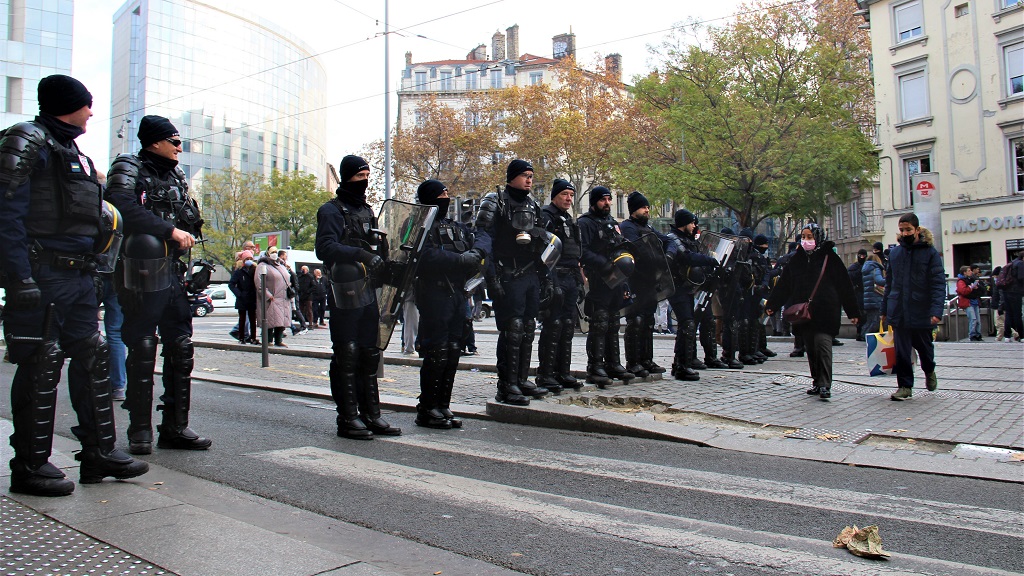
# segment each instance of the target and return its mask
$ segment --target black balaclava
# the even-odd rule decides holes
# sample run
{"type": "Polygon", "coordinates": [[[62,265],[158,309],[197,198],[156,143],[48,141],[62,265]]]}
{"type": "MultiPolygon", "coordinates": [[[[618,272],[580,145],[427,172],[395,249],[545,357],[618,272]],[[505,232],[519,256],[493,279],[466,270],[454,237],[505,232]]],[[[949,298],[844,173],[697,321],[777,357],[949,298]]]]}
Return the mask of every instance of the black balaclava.
{"type": "Polygon", "coordinates": [[[450,203],[450,198],[438,198],[448,189],[441,181],[434,179],[428,179],[420,184],[417,190],[417,199],[421,204],[438,206],[438,217],[442,218],[446,217],[450,203]]]}
{"type": "Polygon", "coordinates": [[[348,180],[363,170],[369,170],[369,166],[365,159],[354,155],[347,155],[342,160],[340,166],[340,178],[341,182],[337,190],[337,194],[340,199],[351,205],[359,206],[366,203],[366,190],[368,186],[368,180],[364,180],[352,182],[348,180]]]}
{"type": "Polygon", "coordinates": [[[767,237],[762,234],[757,234],[753,239],[753,243],[755,247],[761,254],[765,254],[767,251],[769,242],[767,237]]]}

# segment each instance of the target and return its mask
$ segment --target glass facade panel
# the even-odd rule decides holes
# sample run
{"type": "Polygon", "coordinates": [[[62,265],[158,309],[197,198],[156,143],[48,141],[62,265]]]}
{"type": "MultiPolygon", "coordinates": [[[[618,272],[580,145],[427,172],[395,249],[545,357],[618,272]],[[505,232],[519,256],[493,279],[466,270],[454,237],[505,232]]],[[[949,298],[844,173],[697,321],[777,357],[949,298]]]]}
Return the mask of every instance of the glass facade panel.
{"type": "Polygon", "coordinates": [[[36,89],[40,78],[53,74],[71,75],[71,58],[73,9],[74,5],[70,0],[0,0],[0,17],[5,50],[1,63],[5,78],[0,78],[0,124],[4,127],[34,118],[38,109],[36,89]]]}
{"type": "MultiPolygon", "coordinates": [[[[278,134],[305,143],[299,151],[282,145],[282,156],[295,155],[290,166],[303,166],[323,183],[326,179],[326,72],[309,47],[291,33],[253,13],[239,0],[210,3],[188,2],[184,0],[130,0],[115,14],[113,41],[111,127],[114,132],[126,118],[136,127],[144,114],[166,115],[191,145],[178,158],[182,164],[192,166],[191,185],[200,186],[204,177],[233,165],[267,174],[279,163],[274,159],[269,167],[263,164],[264,134],[269,132],[276,143],[278,134]]],[[[111,139],[111,157],[122,151],[122,140],[111,139]]],[[[138,141],[132,138],[126,151],[137,149],[138,141]]]]}

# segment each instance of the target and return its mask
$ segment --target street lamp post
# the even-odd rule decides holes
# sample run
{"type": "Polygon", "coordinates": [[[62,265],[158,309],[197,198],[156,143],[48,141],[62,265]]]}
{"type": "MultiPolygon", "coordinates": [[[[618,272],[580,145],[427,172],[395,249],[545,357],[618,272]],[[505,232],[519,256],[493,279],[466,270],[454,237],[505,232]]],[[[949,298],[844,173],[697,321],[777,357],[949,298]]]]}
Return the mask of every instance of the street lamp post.
{"type": "Polygon", "coordinates": [[[385,199],[390,199],[391,195],[391,149],[390,126],[390,92],[389,69],[389,23],[388,0],[385,0],[384,5],[385,13],[384,17],[385,59],[385,69],[384,73],[385,87],[385,148],[384,152],[385,156],[384,160],[385,182],[385,199]]]}
{"type": "Polygon", "coordinates": [[[266,368],[270,366],[269,361],[267,315],[266,284],[267,266],[265,262],[259,270],[261,281],[261,305],[262,321],[261,325],[262,351],[262,367],[266,368]]]}

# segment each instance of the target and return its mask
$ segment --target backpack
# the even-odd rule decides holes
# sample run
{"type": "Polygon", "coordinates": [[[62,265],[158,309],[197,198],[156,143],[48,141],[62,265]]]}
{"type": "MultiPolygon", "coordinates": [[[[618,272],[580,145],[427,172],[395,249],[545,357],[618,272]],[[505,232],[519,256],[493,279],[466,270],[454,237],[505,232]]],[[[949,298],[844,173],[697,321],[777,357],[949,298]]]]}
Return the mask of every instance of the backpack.
{"type": "Polygon", "coordinates": [[[1014,280],[1012,272],[1013,269],[1012,262],[1011,262],[1004,266],[995,280],[995,285],[1000,288],[1005,288],[1009,287],[1013,284],[1014,280]]]}

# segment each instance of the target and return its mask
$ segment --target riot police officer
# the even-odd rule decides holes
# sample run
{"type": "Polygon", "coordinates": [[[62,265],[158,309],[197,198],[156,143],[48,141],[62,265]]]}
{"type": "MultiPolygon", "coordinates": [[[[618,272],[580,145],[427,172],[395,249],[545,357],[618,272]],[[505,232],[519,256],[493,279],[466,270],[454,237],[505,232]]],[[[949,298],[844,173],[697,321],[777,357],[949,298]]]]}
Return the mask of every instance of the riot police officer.
{"type": "Polygon", "coordinates": [[[76,485],[50,462],[57,391],[65,358],[70,358],[68,381],[72,405],[79,421],[72,431],[84,446],[80,455],[80,483],[98,483],[108,476],[126,480],[148,472],[148,465],[116,449],[109,371],[109,347],[97,328],[98,300],[94,255],[112,247],[102,234],[103,212],[116,219],[115,210],[105,205],[93,162],[80,151],[74,139],[84,133],[91,114],[92,96],[82,83],[66,75],[51,75],[38,83],[39,114],[33,121],[14,124],[0,139],[0,239],[4,247],[0,261],[0,283],[6,290],[6,304],[2,317],[10,361],[18,366],[11,383],[11,407],[14,432],[9,439],[15,455],[10,462],[12,492],[44,496],[70,495],[76,485]]]}
{"type": "Polygon", "coordinates": [[[746,365],[761,364],[768,358],[757,351],[758,332],[756,327],[763,308],[760,301],[767,296],[765,278],[767,267],[767,260],[753,247],[754,235],[752,228],[743,227],[738,235],[750,242],[751,246],[747,253],[747,259],[738,261],[734,275],[734,280],[738,287],[739,295],[735,309],[737,313],[733,325],[739,328],[731,335],[738,340],[733,340],[735,349],[738,353],[740,362],[746,365]]]}
{"type": "Polygon", "coordinates": [[[488,194],[482,200],[474,227],[478,246],[489,258],[487,273],[488,291],[494,303],[496,322],[499,333],[497,344],[497,361],[498,379],[496,401],[503,403],[524,406],[529,404],[531,397],[542,397],[550,391],[527,380],[543,283],[545,292],[552,290],[547,269],[540,257],[545,245],[545,230],[539,225],[540,207],[531,195],[534,173],[532,165],[527,161],[516,159],[509,163],[506,172],[506,186],[502,191],[488,194]]]}
{"type": "Polygon", "coordinates": [[[162,345],[164,394],[160,398],[163,404],[156,408],[163,412],[157,447],[167,449],[206,450],[213,442],[195,433],[189,426],[191,379],[194,362],[192,315],[186,292],[186,266],[181,260],[195,244],[203,223],[197,203],[189,194],[187,180],[177,161],[182,142],[177,130],[167,118],[148,114],[140,122],[138,136],[142,149],[137,155],[121,154],[114,159],[107,176],[107,195],[124,215],[126,235],[123,258],[119,266],[117,287],[124,314],[122,338],[128,349],[126,402],[122,405],[129,410],[130,424],[128,428],[129,453],[148,454],[152,452],[153,433],[152,424],[153,395],[158,329],[162,345]]]}
{"type": "Polygon", "coordinates": [[[571,182],[563,179],[554,179],[551,191],[551,202],[542,208],[541,219],[546,230],[559,238],[562,244],[561,256],[552,272],[553,288],[551,301],[542,304],[541,316],[542,324],[538,351],[539,361],[536,382],[556,395],[564,388],[580,389],[582,385],[571,373],[572,348],[578,299],[582,296],[584,283],[580,266],[581,240],[579,227],[568,211],[572,208],[576,189],[571,182]]]}
{"type": "Polygon", "coordinates": [[[481,250],[473,247],[473,237],[466,226],[447,217],[450,200],[447,186],[435,179],[429,179],[420,184],[417,190],[417,201],[421,204],[438,206],[438,213],[427,235],[420,262],[415,302],[419,312],[418,341],[423,361],[420,373],[420,394],[415,423],[420,426],[443,429],[460,428],[463,422],[450,411],[450,401],[461,352],[461,339],[463,334],[467,302],[466,284],[483,270],[484,256],[481,250]]]}
{"type": "Polygon", "coordinates": [[[766,324],[759,319],[764,309],[762,302],[770,294],[772,274],[772,267],[767,256],[769,245],[768,238],[763,234],[759,234],[754,237],[753,244],[754,250],[753,259],[755,275],[755,285],[757,306],[754,326],[753,345],[755,354],[768,358],[778,355],[767,347],[767,339],[766,324]]]}
{"type": "Polygon", "coordinates": [[[669,302],[678,321],[674,350],[672,374],[678,380],[696,381],[701,377],[696,370],[727,367],[717,357],[714,322],[710,309],[704,309],[699,319],[695,317],[694,291],[705,284],[719,266],[719,261],[702,253],[695,237],[698,221],[693,213],[685,209],[678,209],[674,215],[675,229],[667,235],[669,245],[667,251],[676,281],[676,290],[669,302]],[[700,362],[696,354],[697,328],[699,322],[700,328],[700,339],[705,355],[705,362],[700,362]]]}
{"type": "Polygon", "coordinates": [[[372,439],[374,435],[401,435],[401,429],[391,425],[381,417],[377,376],[380,354],[377,344],[379,314],[373,281],[384,270],[386,247],[378,233],[377,219],[366,200],[370,171],[368,163],[359,156],[347,155],[340,164],[340,183],[335,197],[318,209],[315,251],[329,273],[331,288],[328,305],[332,308],[329,323],[333,351],[329,372],[332,396],[337,406],[337,436],[357,439],[372,439]]]}
{"type": "Polygon", "coordinates": [[[578,219],[582,240],[581,259],[590,287],[586,297],[585,310],[590,319],[587,340],[587,381],[603,388],[615,379],[627,381],[636,376],[621,365],[618,338],[621,320],[621,309],[630,291],[625,281],[633,272],[635,265],[632,255],[626,248],[627,243],[615,219],[611,217],[611,191],[603,186],[595,186],[590,193],[590,210],[578,219]]]}
{"type": "MultiPolygon", "coordinates": [[[[619,226],[623,237],[633,243],[633,254],[637,265],[630,282],[634,300],[628,311],[624,339],[627,370],[642,379],[651,374],[663,374],[665,369],[653,361],[653,336],[656,312],[659,299],[657,292],[659,281],[657,277],[666,264],[663,246],[664,237],[649,225],[650,203],[642,193],[634,191],[627,198],[627,206],[631,216],[619,226]]],[[[670,271],[664,270],[666,276],[670,271]]]]}

